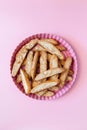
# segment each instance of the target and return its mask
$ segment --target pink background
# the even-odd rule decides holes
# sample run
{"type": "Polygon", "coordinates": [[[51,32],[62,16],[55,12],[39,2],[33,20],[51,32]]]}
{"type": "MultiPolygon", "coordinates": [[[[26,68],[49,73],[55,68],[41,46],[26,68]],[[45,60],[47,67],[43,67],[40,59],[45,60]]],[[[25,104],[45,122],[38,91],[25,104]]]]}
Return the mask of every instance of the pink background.
{"type": "Polygon", "coordinates": [[[0,59],[0,75],[1,73],[0,80],[1,84],[0,89],[0,130],[87,130],[87,73],[87,59],[86,61],[87,55],[87,0],[0,0],[0,59]],[[75,50],[77,54],[79,69],[77,78],[73,88],[72,87],[71,91],[59,99],[52,101],[42,101],[34,100],[22,94],[16,87],[12,81],[10,74],[10,61],[12,53],[17,45],[24,39],[29,36],[33,34],[40,33],[45,33],[49,33],[58,34],[66,38],[71,44],[75,50]]]}

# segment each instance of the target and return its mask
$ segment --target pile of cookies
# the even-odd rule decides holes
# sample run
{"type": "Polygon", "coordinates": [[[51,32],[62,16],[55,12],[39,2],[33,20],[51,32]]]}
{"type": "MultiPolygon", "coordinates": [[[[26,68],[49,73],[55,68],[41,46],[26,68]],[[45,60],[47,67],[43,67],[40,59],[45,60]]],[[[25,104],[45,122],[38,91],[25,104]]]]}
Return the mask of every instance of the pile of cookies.
{"type": "Polygon", "coordinates": [[[39,96],[52,96],[68,82],[72,81],[73,77],[73,73],[74,73],[71,66],[72,66],[73,62],[72,63],[73,58],[70,56],[66,58],[65,57],[63,53],[63,51],[66,51],[67,49],[54,39],[41,39],[35,38],[37,39],[30,40],[28,43],[21,47],[21,48],[17,53],[12,68],[12,77],[15,77],[18,84],[21,83],[24,89],[26,94],[34,93],[35,94],[39,96]]]}

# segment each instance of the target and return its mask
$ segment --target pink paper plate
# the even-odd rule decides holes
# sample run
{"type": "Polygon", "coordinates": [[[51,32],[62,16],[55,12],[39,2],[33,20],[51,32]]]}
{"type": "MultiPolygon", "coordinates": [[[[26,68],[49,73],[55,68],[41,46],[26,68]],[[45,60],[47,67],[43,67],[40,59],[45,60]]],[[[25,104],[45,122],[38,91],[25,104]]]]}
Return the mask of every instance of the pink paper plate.
{"type": "Polygon", "coordinates": [[[10,71],[12,70],[13,62],[14,64],[16,54],[20,49],[23,45],[27,44],[31,39],[40,38],[38,39],[45,38],[52,38],[56,40],[62,44],[60,45],[62,45],[67,48],[67,51],[63,51],[63,52],[65,56],[65,57],[70,56],[74,57],[73,58],[73,63],[72,68],[74,72],[73,76],[73,80],[66,84],[63,88],[56,92],[54,96],[49,97],[41,96],[40,97],[34,94],[32,94],[26,95],[22,85],[17,83],[16,81],[16,77],[14,78],[13,76],[12,78],[15,84],[21,92],[22,92],[27,96],[31,97],[35,99],[46,100],[54,99],[58,98],[66,93],[70,90],[74,83],[76,78],[78,66],[77,68],[77,60],[76,55],[73,49],[69,43],[64,39],[61,37],[57,35],[49,34],[45,34],[45,33],[43,34],[38,34],[31,36],[27,38],[18,45],[14,51],[12,56],[11,58],[10,71]]]}

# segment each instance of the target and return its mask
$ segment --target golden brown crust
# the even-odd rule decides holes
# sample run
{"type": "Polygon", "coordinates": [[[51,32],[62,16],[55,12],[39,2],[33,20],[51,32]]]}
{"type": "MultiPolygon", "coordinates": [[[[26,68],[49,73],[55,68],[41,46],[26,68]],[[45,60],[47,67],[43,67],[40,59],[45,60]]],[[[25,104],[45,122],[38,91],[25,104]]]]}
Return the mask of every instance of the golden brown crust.
{"type": "Polygon", "coordinates": [[[22,81],[21,76],[21,75],[20,73],[17,77],[17,81],[16,79],[17,83],[20,83],[22,81]]]}
{"type": "Polygon", "coordinates": [[[65,51],[67,49],[65,47],[61,45],[58,45],[56,46],[58,50],[59,49],[61,51],[65,51]]]}
{"type": "Polygon", "coordinates": [[[67,58],[64,64],[64,68],[66,69],[70,69],[70,67],[72,63],[72,57],[67,57],[67,58]]]}
{"type": "Polygon", "coordinates": [[[30,78],[31,76],[31,71],[33,58],[33,51],[29,51],[29,52],[26,59],[25,70],[29,76],[30,78]]]}
{"type": "Polygon", "coordinates": [[[47,59],[49,63],[50,61],[50,59],[52,55],[48,53],[47,55],[47,59]]]}
{"type": "Polygon", "coordinates": [[[38,86],[41,82],[41,80],[37,81],[32,81],[32,87],[34,87],[38,86]]]}
{"type": "Polygon", "coordinates": [[[67,80],[67,82],[72,81],[73,77],[71,76],[67,76],[66,82],[67,80]]]}
{"type": "Polygon", "coordinates": [[[31,76],[33,80],[34,79],[36,74],[36,69],[38,61],[39,56],[39,52],[35,52],[32,64],[31,72],[31,76]]]}
{"type": "Polygon", "coordinates": [[[65,62],[65,60],[61,60],[60,62],[61,66],[64,66],[65,62]]]}
{"type": "Polygon", "coordinates": [[[22,66],[25,66],[26,64],[26,58],[25,58],[22,64],[22,66]]]}
{"type": "Polygon", "coordinates": [[[70,67],[72,63],[72,58],[70,57],[68,57],[65,62],[64,65],[64,67],[66,71],[62,73],[60,77],[61,83],[61,85],[59,86],[63,87],[64,85],[69,72],[70,67]]]}
{"type": "Polygon", "coordinates": [[[54,86],[54,87],[49,88],[50,91],[56,92],[60,89],[59,88],[58,86],[54,86]]]}
{"type": "Polygon", "coordinates": [[[36,96],[43,96],[47,91],[48,90],[43,90],[34,94],[38,95],[36,96]]]}
{"type": "Polygon", "coordinates": [[[27,74],[24,70],[20,69],[21,79],[22,77],[22,83],[26,94],[29,94],[31,91],[31,83],[30,82],[27,74]]]}
{"type": "Polygon", "coordinates": [[[48,97],[53,96],[55,94],[51,91],[47,91],[43,96],[48,97]]]}

